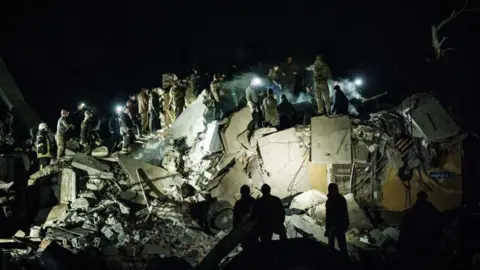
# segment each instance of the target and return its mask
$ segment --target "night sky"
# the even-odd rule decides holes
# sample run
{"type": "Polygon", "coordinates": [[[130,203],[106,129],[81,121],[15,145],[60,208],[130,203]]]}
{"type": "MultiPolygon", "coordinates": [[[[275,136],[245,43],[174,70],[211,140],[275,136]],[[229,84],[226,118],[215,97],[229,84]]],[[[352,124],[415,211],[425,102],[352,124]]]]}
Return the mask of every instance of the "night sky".
{"type": "MultiPolygon", "coordinates": [[[[73,109],[82,100],[108,113],[116,102],[124,101],[129,93],[144,87],[160,86],[161,74],[168,71],[185,73],[194,65],[208,71],[221,70],[235,62],[246,64],[264,63],[278,63],[291,54],[298,63],[311,64],[316,53],[323,53],[335,77],[364,76],[366,83],[364,95],[369,96],[388,90],[394,99],[401,99],[416,91],[434,91],[445,100],[449,100],[459,113],[473,107],[474,99],[466,97],[478,91],[478,64],[480,60],[478,29],[480,13],[469,12],[461,15],[445,28],[443,34],[449,37],[445,45],[457,49],[439,63],[426,62],[433,58],[431,44],[430,25],[446,18],[454,7],[461,8],[463,0],[451,1],[425,0],[417,1],[275,1],[268,5],[259,1],[224,1],[220,4],[206,1],[158,1],[143,5],[128,1],[109,2],[53,1],[2,1],[1,20],[0,54],[27,100],[43,119],[55,122],[61,108],[73,109]]],[[[480,7],[479,1],[470,0],[470,7],[480,7]]]]}

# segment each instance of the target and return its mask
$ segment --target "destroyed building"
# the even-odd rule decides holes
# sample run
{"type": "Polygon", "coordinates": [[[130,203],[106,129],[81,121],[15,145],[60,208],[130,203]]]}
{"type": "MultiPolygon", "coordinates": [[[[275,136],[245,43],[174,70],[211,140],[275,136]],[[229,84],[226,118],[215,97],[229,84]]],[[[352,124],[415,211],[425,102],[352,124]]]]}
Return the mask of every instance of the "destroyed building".
{"type": "MultiPolygon", "coordinates": [[[[259,187],[266,182],[271,186],[273,194],[281,198],[290,210],[285,223],[289,238],[311,237],[321,242],[327,242],[324,225],[327,185],[336,182],[347,200],[350,219],[349,250],[353,259],[360,260],[357,250],[369,245],[381,247],[390,240],[398,240],[397,214],[407,209],[414,203],[416,191],[427,191],[433,204],[442,211],[459,208],[462,197],[462,184],[461,157],[462,141],[466,136],[434,97],[426,92],[408,98],[393,110],[376,112],[367,120],[353,119],[347,116],[331,117],[320,116],[312,118],[310,126],[298,126],[280,131],[273,128],[249,129],[252,118],[247,106],[235,112],[226,121],[206,123],[203,114],[206,108],[200,95],[169,127],[162,130],[156,138],[136,141],[137,149],[131,156],[119,155],[108,157],[106,147],[98,147],[90,157],[75,151],[75,143],[68,144],[67,158],[29,176],[28,184],[29,196],[22,199],[26,209],[19,216],[27,222],[16,227],[16,240],[6,239],[7,243],[28,239],[35,242],[55,242],[77,254],[87,250],[101,252],[96,255],[106,261],[109,269],[145,268],[149,260],[155,256],[182,258],[192,265],[213,263],[207,255],[228,232],[231,228],[233,204],[239,199],[241,185],[250,185],[255,197],[260,196],[259,187]],[[413,169],[410,174],[401,173],[407,167],[413,169]]],[[[40,122],[20,96],[4,94],[28,127],[32,128],[40,122]]],[[[36,259],[37,249],[9,249],[10,258],[23,263],[36,259]]],[[[241,250],[232,247],[212,264],[226,263],[241,250]]],[[[18,88],[2,84],[2,91],[9,90],[18,88]]],[[[5,183],[16,182],[17,178],[2,179],[5,183]]]]}

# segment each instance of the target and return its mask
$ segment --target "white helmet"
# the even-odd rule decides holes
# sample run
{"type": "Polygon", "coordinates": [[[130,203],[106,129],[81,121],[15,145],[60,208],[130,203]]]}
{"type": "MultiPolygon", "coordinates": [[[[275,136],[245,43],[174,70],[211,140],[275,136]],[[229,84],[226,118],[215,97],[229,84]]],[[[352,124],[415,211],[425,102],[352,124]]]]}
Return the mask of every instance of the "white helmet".
{"type": "Polygon", "coordinates": [[[43,123],[39,124],[38,130],[39,129],[40,130],[44,130],[48,128],[47,124],[46,123],[43,123]]]}

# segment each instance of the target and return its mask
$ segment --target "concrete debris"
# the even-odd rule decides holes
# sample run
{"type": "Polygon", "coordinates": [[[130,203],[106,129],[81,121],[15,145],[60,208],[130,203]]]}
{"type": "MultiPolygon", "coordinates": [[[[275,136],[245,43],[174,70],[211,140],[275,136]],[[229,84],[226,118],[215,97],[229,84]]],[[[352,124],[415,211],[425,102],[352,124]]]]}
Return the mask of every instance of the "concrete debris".
{"type": "MultiPolygon", "coordinates": [[[[29,185],[41,188],[43,183],[48,183],[49,196],[41,194],[41,208],[29,232],[30,237],[45,237],[62,242],[63,246],[75,252],[90,249],[101,250],[110,265],[129,268],[143,266],[153,255],[181,257],[193,265],[197,265],[220,240],[228,242],[228,254],[242,237],[235,235],[235,241],[227,241],[232,224],[233,206],[240,197],[240,186],[251,186],[252,196],[258,197],[261,184],[268,183],[272,193],[287,202],[291,199],[290,210],[284,224],[289,238],[308,237],[327,243],[325,232],[325,204],[328,184],[336,183],[347,202],[350,224],[347,235],[349,254],[357,259],[359,250],[373,246],[382,249],[399,240],[399,233],[396,227],[378,227],[365,207],[382,206],[383,186],[385,166],[395,171],[407,166],[411,168],[422,168],[436,156],[438,149],[451,147],[466,137],[457,134],[458,128],[444,111],[439,119],[428,115],[443,108],[432,98],[418,97],[418,107],[373,113],[368,120],[351,119],[347,116],[332,117],[322,116],[311,118],[311,126],[298,126],[279,131],[274,128],[251,129],[252,116],[247,106],[232,114],[224,125],[216,121],[207,123],[202,115],[206,108],[200,95],[179,117],[173,124],[147,140],[136,142],[141,146],[130,155],[116,154],[106,158],[108,151],[105,147],[96,148],[91,156],[71,151],[71,161],[67,158],[45,168],[30,176],[29,185]],[[412,117],[415,133],[411,135],[404,117],[412,117]],[[55,202],[49,201],[50,195],[59,199],[55,202]],[[420,137],[418,143],[413,137],[420,137]]],[[[75,149],[74,141],[70,141],[70,148],[75,149]]]]}

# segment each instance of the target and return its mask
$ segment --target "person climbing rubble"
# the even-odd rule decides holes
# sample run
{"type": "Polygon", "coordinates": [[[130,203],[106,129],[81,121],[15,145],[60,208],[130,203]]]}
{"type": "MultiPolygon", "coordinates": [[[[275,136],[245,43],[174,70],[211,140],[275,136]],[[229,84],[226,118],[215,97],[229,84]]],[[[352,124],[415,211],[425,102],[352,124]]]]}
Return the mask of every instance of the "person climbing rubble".
{"type": "Polygon", "coordinates": [[[120,135],[121,133],[123,143],[122,144],[122,153],[127,153],[129,149],[129,147],[135,140],[135,136],[133,130],[134,126],[133,121],[131,117],[129,112],[130,108],[129,107],[125,107],[122,114],[121,114],[119,118],[120,120],[120,135]]]}
{"type": "Polygon", "coordinates": [[[68,123],[67,118],[68,120],[69,112],[66,110],[61,110],[61,116],[58,121],[57,124],[57,128],[55,138],[57,146],[57,159],[59,159],[63,157],[65,153],[66,143],[66,139],[67,131],[72,129],[73,131],[74,127],[73,125],[68,123]]]}
{"type": "MultiPolygon", "coordinates": [[[[249,186],[243,185],[240,189],[241,198],[235,203],[233,211],[233,229],[239,228],[239,227],[243,226],[252,213],[253,208],[255,204],[255,199],[251,196],[251,192],[249,186]]],[[[255,233],[251,233],[251,235],[245,237],[245,239],[241,243],[243,249],[247,249],[250,248],[258,242],[255,233]]]]}
{"type": "Polygon", "coordinates": [[[93,112],[90,110],[86,110],[84,114],[84,119],[81,124],[80,137],[80,143],[82,146],[85,154],[89,155],[92,153],[93,147],[97,139],[97,134],[93,127],[93,112]]]}
{"type": "Polygon", "coordinates": [[[328,243],[332,249],[335,249],[335,240],[337,241],[340,251],[344,257],[348,257],[348,253],[346,241],[346,232],[349,226],[349,218],[347,204],[346,199],[339,192],[337,184],[331,183],[328,187],[328,192],[326,204],[326,221],[325,234],[328,238],[328,243]]]}
{"type": "Polygon", "coordinates": [[[334,88],[334,95],[332,105],[332,114],[335,115],[348,115],[349,100],[341,89],[339,85],[335,85],[334,88]]]}
{"type": "Polygon", "coordinates": [[[119,145],[121,141],[120,128],[120,117],[122,114],[122,108],[118,106],[115,110],[115,114],[110,117],[108,126],[109,126],[110,137],[109,142],[109,153],[112,154],[119,145]]]}
{"type": "Polygon", "coordinates": [[[222,112],[222,106],[221,101],[222,103],[222,97],[225,93],[223,92],[225,91],[223,83],[224,77],[222,74],[218,73],[216,75],[215,73],[213,80],[210,85],[210,90],[213,97],[215,101],[215,110],[214,119],[216,120],[220,119],[222,112]]]}
{"type": "Polygon", "coordinates": [[[260,95],[260,88],[256,81],[257,78],[253,78],[251,81],[250,85],[245,89],[247,104],[249,107],[251,112],[255,127],[255,129],[257,129],[261,127],[262,120],[261,101],[262,101],[260,95]]]}
{"type": "Polygon", "coordinates": [[[174,80],[171,88],[170,89],[170,95],[169,110],[173,109],[175,113],[175,119],[177,119],[183,111],[185,106],[185,88],[183,84],[177,79],[175,80],[174,80]]]}
{"type": "Polygon", "coordinates": [[[149,125],[149,108],[148,103],[149,105],[148,89],[144,88],[143,87],[137,97],[138,105],[138,112],[140,116],[141,121],[140,126],[140,131],[142,136],[146,135],[149,125]]]}
{"type": "Polygon", "coordinates": [[[282,89],[281,81],[282,77],[282,73],[279,66],[277,65],[276,65],[269,69],[269,71],[268,76],[272,85],[272,87],[279,91],[282,89]]]}
{"type": "Polygon", "coordinates": [[[317,104],[318,113],[321,115],[326,114],[330,114],[330,96],[328,84],[328,81],[331,77],[331,72],[330,68],[323,60],[323,56],[318,54],[311,70],[313,71],[314,83],[314,91],[317,104]]]}
{"type": "Polygon", "coordinates": [[[39,166],[40,170],[49,165],[52,158],[52,152],[51,154],[52,146],[52,142],[50,141],[50,137],[48,134],[48,127],[46,123],[41,123],[38,128],[38,132],[36,136],[36,147],[37,157],[39,164],[39,166]]]}
{"type": "Polygon", "coordinates": [[[152,89],[149,93],[149,103],[148,107],[149,115],[149,127],[150,133],[151,135],[155,135],[157,130],[161,129],[160,116],[161,110],[160,97],[157,91],[157,89],[152,89]]]}
{"type": "Polygon", "coordinates": [[[276,127],[278,126],[279,119],[277,107],[277,101],[275,97],[273,89],[269,88],[271,89],[268,89],[267,96],[263,99],[262,106],[262,110],[264,113],[264,120],[265,124],[269,126],[276,127]]]}
{"type": "Polygon", "coordinates": [[[292,103],[288,101],[286,95],[282,94],[281,99],[281,101],[277,108],[279,116],[279,130],[284,130],[289,128],[293,126],[293,117],[295,113],[295,109],[292,103]]]}
{"type": "Polygon", "coordinates": [[[408,210],[407,210],[400,228],[399,243],[399,248],[402,255],[407,261],[413,264],[420,264],[424,266],[428,266],[435,261],[439,251],[440,239],[442,230],[441,215],[439,211],[432,203],[428,201],[428,194],[424,191],[417,192],[417,199],[413,206],[408,210]]]}
{"type": "Polygon", "coordinates": [[[267,183],[261,186],[262,197],[256,200],[253,210],[252,215],[252,219],[258,220],[258,224],[256,230],[259,236],[262,243],[266,242],[271,241],[274,233],[279,235],[281,240],[287,239],[285,225],[284,227],[285,215],[285,211],[283,205],[281,201],[278,197],[271,195],[271,188],[267,183]]]}

